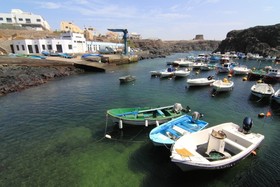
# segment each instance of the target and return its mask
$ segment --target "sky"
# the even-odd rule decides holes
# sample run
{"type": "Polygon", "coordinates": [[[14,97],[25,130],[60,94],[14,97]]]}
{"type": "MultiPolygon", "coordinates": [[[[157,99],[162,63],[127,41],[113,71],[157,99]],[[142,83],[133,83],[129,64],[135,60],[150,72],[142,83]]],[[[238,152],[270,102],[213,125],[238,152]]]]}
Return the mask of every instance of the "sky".
{"type": "Polygon", "coordinates": [[[272,25],[280,23],[280,0],[134,0],[48,0],[44,1],[34,0],[0,0],[0,13],[10,13],[11,9],[20,9],[25,12],[30,12],[34,14],[41,15],[50,25],[53,30],[60,30],[60,21],[68,21],[78,26],[82,29],[90,27],[96,28],[96,34],[106,34],[109,29],[127,29],[129,33],[137,33],[141,35],[143,39],[180,40],[191,40],[198,34],[202,34],[206,40],[224,40],[228,32],[235,30],[246,29],[251,27],[260,26],[272,25]]]}

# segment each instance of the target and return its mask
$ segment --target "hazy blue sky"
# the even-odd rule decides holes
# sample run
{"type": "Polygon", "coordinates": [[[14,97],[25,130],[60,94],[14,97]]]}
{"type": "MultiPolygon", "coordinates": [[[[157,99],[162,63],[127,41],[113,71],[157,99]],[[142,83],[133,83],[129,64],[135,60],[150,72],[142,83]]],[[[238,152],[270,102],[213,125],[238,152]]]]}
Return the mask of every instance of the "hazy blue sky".
{"type": "Polygon", "coordinates": [[[82,29],[85,27],[92,27],[96,28],[97,33],[106,34],[108,28],[126,28],[130,32],[135,32],[141,34],[143,38],[158,38],[164,40],[189,40],[194,38],[196,34],[203,34],[205,39],[224,40],[228,31],[243,29],[260,25],[272,25],[280,23],[280,0],[134,0],[60,0],[48,0],[44,1],[34,0],[1,0],[0,13],[8,13],[13,9],[20,9],[25,12],[29,12],[43,16],[49,23],[53,30],[58,29],[61,21],[67,21],[72,22],[82,29]]]}

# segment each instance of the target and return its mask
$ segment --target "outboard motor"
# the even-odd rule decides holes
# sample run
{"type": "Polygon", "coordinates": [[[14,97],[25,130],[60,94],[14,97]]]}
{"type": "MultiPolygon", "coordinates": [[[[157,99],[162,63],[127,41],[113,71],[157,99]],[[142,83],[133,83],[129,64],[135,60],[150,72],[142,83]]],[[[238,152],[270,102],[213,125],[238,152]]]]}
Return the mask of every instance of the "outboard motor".
{"type": "Polygon", "coordinates": [[[183,108],[181,104],[179,103],[175,103],[173,107],[173,109],[175,113],[180,113],[178,112],[182,111],[183,108]]]}
{"type": "Polygon", "coordinates": [[[243,121],[243,129],[245,132],[249,132],[249,131],[251,128],[253,124],[253,120],[249,117],[245,117],[243,121]]]}
{"type": "Polygon", "coordinates": [[[192,122],[193,122],[197,121],[200,117],[200,113],[196,111],[194,111],[192,115],[192,122]]]}

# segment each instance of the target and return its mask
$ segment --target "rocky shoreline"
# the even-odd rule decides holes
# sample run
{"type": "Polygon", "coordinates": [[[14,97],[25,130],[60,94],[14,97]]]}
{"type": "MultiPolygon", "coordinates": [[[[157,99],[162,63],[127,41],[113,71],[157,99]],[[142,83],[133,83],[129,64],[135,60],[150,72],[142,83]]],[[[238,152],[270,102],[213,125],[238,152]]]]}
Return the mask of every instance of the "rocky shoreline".
{"type": "Polygon", "coordinates": [[[9,93],[16,92],[32,87],[40,85],[54,79],[84,72],[83,70],[76,68],[70,64],[65,64],[57,62],[54,63],[50,62],[40,62],[32,60],[10,59],[4,59],[6,60],[0,59],[0,97],[9,93]]]}

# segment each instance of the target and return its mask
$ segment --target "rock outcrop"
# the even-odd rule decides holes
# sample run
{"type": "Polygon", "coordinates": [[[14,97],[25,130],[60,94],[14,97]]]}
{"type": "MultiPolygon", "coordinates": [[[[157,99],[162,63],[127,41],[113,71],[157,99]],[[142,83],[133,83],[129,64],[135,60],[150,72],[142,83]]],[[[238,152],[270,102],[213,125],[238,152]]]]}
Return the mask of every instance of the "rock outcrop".
{"type": "Polygon", "coordinates": [[[208,40],[188,40],[172,41],[152,40],[147,39],[145,40],[134,40],[132,41],[133,45],[135,48],[139,48],[144,51],[149,51],[149,55],[143,56],[143,55],[139,57],[140,59],[147,58],[164,57],[171,54],[172,53],[183,53],[191,51],[212,51],[218,48],[220,41],[208,40]]]}
{"type": "Polygon", "coordinates": [[[280,55],[280,24],[275,24],[277,25],[263,26],[258,26],[242,30],[234,30],[227,33],[226,39],[221,42],[219,46],[215,51],[216,52],[220,51],[221,53],[232,51],[247,53],[253,53],[258,54],[264,56],[276,56],[280,55]]]}
{"type": "Polygon", "coordinates": [[[23,62],[19,59],[17,59],[18,63],[8,61],[5,63],[1,61],[4,60],[0,58],[0,96],[6,94],[23,90],[31,87],[40,85],[47,82],[47,81],[52,80],[58,77],[62,77],[83,72],[83,70],[73,67],[75,66],[56,63],[51,64],[41,63],[35,62],[35,63],[30,60],[30,62],[23,62]]]}

